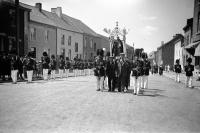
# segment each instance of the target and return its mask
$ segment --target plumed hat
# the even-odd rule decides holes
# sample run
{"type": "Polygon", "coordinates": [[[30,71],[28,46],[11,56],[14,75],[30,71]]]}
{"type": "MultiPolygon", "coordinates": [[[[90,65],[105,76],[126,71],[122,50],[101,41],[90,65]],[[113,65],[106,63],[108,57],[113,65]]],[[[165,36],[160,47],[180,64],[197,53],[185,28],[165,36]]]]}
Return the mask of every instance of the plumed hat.
{"type": "Polygon", "coordinates": [[[43,52],[43,56],[47,56],[47,52],[43,52]]]}
{"type": "Polygon", "coordinates": [[[189,57],[187,60],[188,63],[191,63],[192,62],[192,58],[189,57]]]}
{"type": "Polygon", "coordinates": [[[180,62],[179,59],[176,59],[176,63],[178,64],[180,62]]]}

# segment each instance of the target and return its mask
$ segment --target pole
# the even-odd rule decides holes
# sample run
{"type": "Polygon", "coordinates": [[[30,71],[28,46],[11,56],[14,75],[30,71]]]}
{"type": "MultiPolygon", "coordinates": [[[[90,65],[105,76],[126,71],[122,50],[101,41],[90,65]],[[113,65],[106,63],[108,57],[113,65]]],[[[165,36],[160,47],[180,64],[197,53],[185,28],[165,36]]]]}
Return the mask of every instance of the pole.
{"type": "Polygon", "coordinates": [[[16,14],[16,45],[17,55],[19,55],[19,29],[20,31],[19,22],[19,0],[15,0],[16,14]]]}

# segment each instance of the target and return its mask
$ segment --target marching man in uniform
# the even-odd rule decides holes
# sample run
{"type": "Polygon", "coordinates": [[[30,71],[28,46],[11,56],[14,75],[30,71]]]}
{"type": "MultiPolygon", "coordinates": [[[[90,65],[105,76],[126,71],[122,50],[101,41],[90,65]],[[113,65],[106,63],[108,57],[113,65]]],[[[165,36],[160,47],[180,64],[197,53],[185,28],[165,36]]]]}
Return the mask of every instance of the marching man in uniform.
{"type": "Polygon", "coordinates": [[[134,95],[135,95],[139,94],[140,86],[140,84],[138,78],[138,62],[139,64],[138,60],[138,56],[135,55],[134,58],[132,65],[132,75],[133,83],[134,95]]]}
{"type": "Polygon", "coordinates": [[[143,62],[143,70],[142,83],[142,87],[143,89],[147,89],[148,87],[148,81],[149,71],[151,68],[150,62],[147,57],[147,54],[145,53],[142,54],[143,62]]]}
{"type": "Polygon", "coordinates": [[[192,63],[192,59],[189,57],[187,60],[187,65],[185,66],[186,78],[186,87],[192,88],[192,80],[194,68],[194,65],[190,64],[192,63]]]}
{"type": "Polygon", "coordinates": [[[97,91],[101,91],[99,90],[103,91],[103,82],[105,74],[105,64],[103,60],[103,50],[99,49],[97,51],[97,56],[95,60],[95,64],[94,75],[96,76],[97,80],[97,91]]]}
{"type": "Polygon", "coordinates": [[[55,55],[51,55],[50,67],[51,71],[51,79],[54,79],[55,81],[55,77],[56,65],[55,55]]]}
{"type": "Polygon", "coordinates": [[[176,62],[175,67],[174,65],[176,76],[175,77],[175,81],[178,82],[180,82],[180,77],[181,69],[181,65],[179,64],[179,60],[177,58],[176,62]]]}

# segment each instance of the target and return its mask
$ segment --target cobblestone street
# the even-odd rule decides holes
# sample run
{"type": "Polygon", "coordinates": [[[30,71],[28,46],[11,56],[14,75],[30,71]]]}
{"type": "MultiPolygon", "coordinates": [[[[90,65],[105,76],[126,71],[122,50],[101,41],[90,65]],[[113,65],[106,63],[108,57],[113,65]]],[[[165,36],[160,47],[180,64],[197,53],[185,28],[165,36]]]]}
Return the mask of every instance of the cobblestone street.
{"type": "Polygon", "coordinates": [[[87,132],[92,133],[100,132],[115,133],[152,132],[152,133],[159,132],[184,132],[188,133],[193,132],[200,132],[200,91],[197,89],[193,89],[185,88],[183,84],[179,84],[167,78],[156,75],[151,75],[149,78],[149,89],[144,91],[144,95],[136,96],[131,93],[110,93],[106,90],[103,92],[96,92],[95,76],[77,77],[73,77],[62,79],[57,79],[54,81],[35,81],[29,84],[22,82],[17,84],[5,83],[0,84],[0,133],[34,133],[38,132],[43,133],[87,132]]]}

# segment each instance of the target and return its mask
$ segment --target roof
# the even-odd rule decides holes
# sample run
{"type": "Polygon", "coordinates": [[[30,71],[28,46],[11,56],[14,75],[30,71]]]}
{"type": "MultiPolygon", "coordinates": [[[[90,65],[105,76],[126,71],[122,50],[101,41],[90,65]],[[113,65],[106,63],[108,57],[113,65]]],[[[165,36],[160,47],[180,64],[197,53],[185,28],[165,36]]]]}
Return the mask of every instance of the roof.
{"type": "Polygon", "coordinates": [[[41,23],[53,26],[57,26],[55,23],[41,12],[34,6],[32,6],[22,3],[20,3],[21,6],[25,8],[27,8],[31,10],[30,15],[30,20],[33,21],[40,23],[41,23]]]}
{"type": "Polygon", "coordinates": [[[97,33],[98,37],[102,38],[106,40],[109,40],[109,37],[103,36],[105,35],[98,34],[97,33]]]}
{"type": "Polygon", "coordinates": [[[71,17],[67,15],[63,14],[63,19],[71,24],[79,29],[80,32],[90,35],[98,37],[97,33],[95,32],[89,27],[81,21],[77,19],[71,17]]]}
{"type": "Polygon", "coordinates": [[[42,9],[42,13],[43,13],[55,23],[57,27],[67,30],[78,32],[80,32],[78,29],[69,23],[65,21],[57,15],[54,13],[43,10],[42,9]]]}

